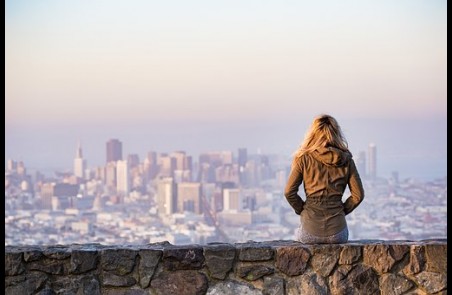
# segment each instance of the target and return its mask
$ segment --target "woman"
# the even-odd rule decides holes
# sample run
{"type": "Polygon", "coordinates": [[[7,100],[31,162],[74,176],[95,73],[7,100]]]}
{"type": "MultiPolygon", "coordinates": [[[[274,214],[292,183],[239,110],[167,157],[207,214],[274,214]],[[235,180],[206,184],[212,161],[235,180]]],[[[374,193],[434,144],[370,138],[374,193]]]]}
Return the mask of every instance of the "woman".
{"type": "Polygon", "coordinates": [[[362,201],[364,197],[364,191],[361,180],[345,138],[338,123],[332,116],[324,114],[315,118],[300,147],[294,154],[291,170],[285,190],[285,198],[300,217],[301,224],[298,230],[298,241],[309,244],[324,243],[346,243],[348,239],[348,228],[346,223],[345,216],[353,211],[362,201]],[[299,186],[304,183],[304,190],[306,197],[305,202],[298,194],[299,186]],[[341,198],[348,184],[350,195],[344,203],[341,198]]]}

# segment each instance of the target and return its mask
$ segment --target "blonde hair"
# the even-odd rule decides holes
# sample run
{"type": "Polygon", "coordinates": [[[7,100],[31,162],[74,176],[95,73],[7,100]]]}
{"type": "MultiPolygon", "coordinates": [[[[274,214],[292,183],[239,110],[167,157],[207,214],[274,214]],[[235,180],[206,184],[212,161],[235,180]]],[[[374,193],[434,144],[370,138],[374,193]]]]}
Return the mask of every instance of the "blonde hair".
{"type": "Polygon", "coordinates": [[[307,153],[312,152],[317,149],[330,146],[335,147],[346,152],[349,152],[348,147],[348,143],[336,119],[329,115],[325,114],[322,114],[316,117],[315,117],[310,127],[306,133],[303,141],[299,147],[294,153],[293,155],[296,159],[307,153]]]}

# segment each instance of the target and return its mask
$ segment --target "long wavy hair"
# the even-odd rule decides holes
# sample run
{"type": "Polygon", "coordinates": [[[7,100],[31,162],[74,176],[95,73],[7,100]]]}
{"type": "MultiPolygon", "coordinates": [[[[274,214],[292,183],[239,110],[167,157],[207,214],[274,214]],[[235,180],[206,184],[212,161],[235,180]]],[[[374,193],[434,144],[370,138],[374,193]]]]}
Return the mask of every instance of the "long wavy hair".
{"type": "Polygon", "coordinates": [[[322,114],[315,117],[310,127],[306,133],[303,141],[299,147],[294,153],[293,155],[296,159],[307,153],[313,152],[315,150],[324,147],[335,147],[345,152],[349,152],[348,143],[336,119],[329,115],[325,114],[322,114]]]}

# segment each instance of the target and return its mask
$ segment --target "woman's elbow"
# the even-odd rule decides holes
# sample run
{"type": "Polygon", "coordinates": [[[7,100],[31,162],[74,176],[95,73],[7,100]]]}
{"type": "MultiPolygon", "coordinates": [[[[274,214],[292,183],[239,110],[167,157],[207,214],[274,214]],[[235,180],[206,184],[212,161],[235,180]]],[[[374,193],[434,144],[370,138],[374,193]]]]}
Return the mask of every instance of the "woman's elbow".
{"type": "Polygon", "coordinates": [[[357,196],[358,204],[362,202],[364,200],[365,196],[365,194],[363,193],[357,196]]]}
{"type": "Polygon", "coordinates": [[[287,198],[289,198],[294,195],[294,190],[292,188],[288,187],[286,187],[284,191],[284,196],[287,198]]]}

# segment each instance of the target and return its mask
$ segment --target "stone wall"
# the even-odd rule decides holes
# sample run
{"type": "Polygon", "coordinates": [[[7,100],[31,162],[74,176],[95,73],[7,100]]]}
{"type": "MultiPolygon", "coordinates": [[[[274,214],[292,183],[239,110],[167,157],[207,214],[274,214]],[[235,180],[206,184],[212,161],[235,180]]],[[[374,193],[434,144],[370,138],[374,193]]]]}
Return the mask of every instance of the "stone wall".
{"type": "Polygon", "coordinates": [[[163,243],[140,245],[121,245],[109,246],[97,244],[75,244],[64,246],[6,246],[5,251],[5,294],[122,294],[126,295],[145,294],[219,294],[347,294],[447,294],[447,239],[418,241],[351,241],[347,244],[329,245],[306,245],[292,241],[249,242],[232,244],[216,243],[205,245],[174,245],[163,243]]]}

